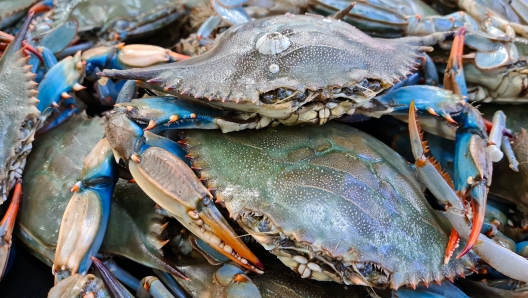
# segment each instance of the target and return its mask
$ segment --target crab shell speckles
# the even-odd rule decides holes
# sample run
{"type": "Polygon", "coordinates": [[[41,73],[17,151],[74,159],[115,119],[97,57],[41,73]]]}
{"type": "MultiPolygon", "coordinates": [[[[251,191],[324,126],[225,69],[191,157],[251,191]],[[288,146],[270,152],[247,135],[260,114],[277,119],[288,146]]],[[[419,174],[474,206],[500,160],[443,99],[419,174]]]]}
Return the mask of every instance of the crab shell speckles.
{"type": "Polygon", "coordinates": [[[200,179],[206,181],[207,187],[215,191],[217,201],[222,202],[235,220],[261,244],[302,277],[351,284],[366,284],[372,286],[397,288],[403,285],[413,285],[454,278],[458,274],[465,274],[474,269],[474,257],[472,253],[460,259],[452,259],[447,265],[443,264],[445,248],[448,240],[449,228],[429,206],[424,197],[420,186],[407,162],[388,147],[372,137],[342,124],[328,123],[322,126],[273,128],[257,132],[248,131],[225,134],[215,131],[187,131],[183,133],[189,154],[193,159],[193,166],[200,169],[200,179]]]}
{"type": "Polygon", "coordinates": [[[232,27],[223,33],[210,51],[185,61],[141,69],[121,70],[103,70],[102,76],[119,79],[135,79],[149,82],[153,88],[176,95],[184,94],[190,96],[215,101],[238,103],[249,102],[255,105],[266,106],[259,98],[261,94],[282,88],[303,93],[308,90],[331,96],[335,89],[353,87],[365,80],[379,81],[381,87],[372,96],[391,86],[410,72],[424,52],[431,50],[430,46],[444,39],[449,34],[441,33],[420,37],[408,37],[396,39],[382,39],[372,38],[345,22],[338,21],[324,22],[322,17],[310,15],[281,15],[257,20],[232,27]],[[278,65],[270,70],[270,65],[278,65]]]}
{"type": "Polygon", "coordinates": [[[21,48],[22,38],[19,36],[24,34],[27,29],[28,21],[26,23],[19,34],[6,50],[0,59],[0,130],[1,134],[0,157],[0,204],[6,200],[7,196],[17,180],[21,179],[27,156],[31,151],[35,130],[38,124],[37,118],[40,113],[36,106],[39,100],[35,97],[38,92],[35,89],[37,83],[32,80],[36,76],[31,71],[31,65],[27,65],[29,57],[24,57],[24,52],[21,48]]]}

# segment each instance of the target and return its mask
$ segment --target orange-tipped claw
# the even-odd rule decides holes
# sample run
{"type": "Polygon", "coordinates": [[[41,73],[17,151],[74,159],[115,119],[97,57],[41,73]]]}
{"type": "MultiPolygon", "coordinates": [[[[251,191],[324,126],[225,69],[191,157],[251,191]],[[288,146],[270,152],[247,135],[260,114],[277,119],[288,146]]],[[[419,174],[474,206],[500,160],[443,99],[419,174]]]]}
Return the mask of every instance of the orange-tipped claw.
{"type": "Polygon", "coordinates": [[[51,7],[43,2],[39,2],[31,7],[28,14],[32,14],[31,13],[35,14],[50,11],[51,9],[51,7]]]}
{"type": "Polygon", "coordinates": [[[469,252],[477,240],[480,234],[483,225],[484,219],[485,208],[485,204],[479,204],[476,200],[472,199],[471,202],[471,207],[473,211],[472,224],[471,231],[465,247],[463,249],[456,257],[458,259],[462,257],[469,252]]]}
{"type": "Polygon", "coordinates": [[[240,265],[252,271],[257,272],[255,269],[248,266],[248,262],[252,264],[257,268],[264,271],[264,266],[259,260],[240,239],[232,230],[224,219],[215,212],[207,212],[205,213],[199,213],[202,220],[211,227],[212,232],[220,238],[224,243],[232,248],[239,256],[234,256],[223,249],[216,249],[221,253],[228,257],[240,265]]]}
{"type": "MultiPolygon", "coordinates": [[[[43,62],[45,60],[44,59],[41,53],[36,49],[32,46],[27,43],[28,42],[23,41],[23,47],[27,50],[32,53],[39,58],[39,60],[43,62]]],[[[0,43],[4,43],[9,44],[14,38],[13,36],[4,32],[0,31],[0,43]]]]}
{"type": "Polygon", "coordinates": [[[5,215],[0,223],[0,281],[7,266],[11,244],[12,234],[14,226],[17,216],[21,199],[22,187],[21,182],[17,182],[14,188],[12,196],[11,202],[5,215]]]}
{"type": "Polygon", "coordinates": [[[458,245],[460,238],[458,233],[453,227],[450,235],[444,257],[444,264],[448,264],[449,261],[454,252],[458,246],[458,245]]]}
{"type": "Polygon", "coordinates": [[[177,61],[183,61],[191,58],[191,56],[180,54],[172,51],[168,51],[169,55],[177,61]]]}
{"type": "Polygon", "coordinates": [[[453,42],[452,47],[446,68],[444,76],[444,88],[451,91],[456,94],[464,96],[467,95],[467,92],[465,84],[465,80],[463,72],[463,68],[462,59],[463,53],[466,28],[462,26],[456,34],[453,42]]]}
{"type": "Polygon", "coordinates": [[[456,34],[452,45],[452,49],[449,56],[447,64],[447,69],[453,69],[458,70],[462,65],[462,58],[465,38],[466,30],[465,26],[459,29],[459,30],[456,34]]]}

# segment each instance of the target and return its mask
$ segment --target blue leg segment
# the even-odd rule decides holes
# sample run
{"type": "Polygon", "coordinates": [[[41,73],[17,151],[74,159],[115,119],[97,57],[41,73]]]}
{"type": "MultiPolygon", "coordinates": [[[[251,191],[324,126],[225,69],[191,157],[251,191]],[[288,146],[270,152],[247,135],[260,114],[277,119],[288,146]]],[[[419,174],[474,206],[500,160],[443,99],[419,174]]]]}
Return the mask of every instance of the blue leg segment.
{"type": "MultiPolygon", "coordinates": [[[[461,257],[470,250],[480,234],[482,227],[488,191],[492,174],[491,160],[486,151],[488,137],[484,121],[478,110],[464,101],[461,96],[446,90],[428,86],[410,86],[391,91],[375,99],[388,109],[392,109],[392,115],[406,115],[410,102],[414,101],[418,111],[418,115],[424,116],[441,117],[448,121],[439,123],[435,121],[429,121],[423,117],[422,124],[428,131],[437,134],[444,134],[449,133],[450,129],[439,130],[443,123],[454,128],[458,126],[456,130],[452,129],[450,133],[454,132],[455,146],[454,169],[454,189],[465,199],[470,202],[471,210],[473,214],[471,233],[465,247],[457,257],[461,257]]],[[[452,134],[446,136],[452,138],[452,134]]]]}
{"type": "Polygon", "coordinates": [[[45,76],[38,88],[39,93],[37,97],[40,101],[36,107],[46,116],[51,112],[52,105],[56,105],[62,100],[71,97],[67,94],[72,91],[78,91],[84,89],[79,83],[84,73],[84,64],[81,60],[80,53],[73,57],[68,57],[64,59],[51,68],[45,76]]]}
{"type": "Polygon", "coordinates": [[[49,132],[60,125],[65,122],[72,117],[80,112],[78,108],[74,106],[73,108],[67,108],[65,109],[57,116],[51,121],[48,122],[37,131],[35,135],[37,137],[39,137],[49,132]]]}
{"type": "Polygon", "coordinates": [[[143,99],[138,99],[128,103],[115,105],[123,110],[129,118],[142,125],[147,124],[145,130],[150,130],[157,132],[170,129],[187,129],[191,128],[208,129],[215,129],[219,128],[216,119],[227,115],[227,112],[214,109],[210,107],[191,102],[187,100],[169,96],[165,97],[151,97],[143,99]]]}
{"type": "Polygon", "coordinates": [[[124,84],[120,91],[115,104],[119,104],[131,102],[134,97],[135,97],[136,92],[137,84],[135,80],[127,80],[124,84]]]}
{"type": "Polygon", "coordinates": [[[57,281],[71,274],[87,272],[92,262],[90,257],[96,255],[103,240],[110,212],[110,202],[118,176],[117,164],[107,140],[103,138],[94,148],[90,154],[86,157],[80,179],[72,188],[73,195],[65,211],[60,229],[53,269],[56,274],[57,281]]]}

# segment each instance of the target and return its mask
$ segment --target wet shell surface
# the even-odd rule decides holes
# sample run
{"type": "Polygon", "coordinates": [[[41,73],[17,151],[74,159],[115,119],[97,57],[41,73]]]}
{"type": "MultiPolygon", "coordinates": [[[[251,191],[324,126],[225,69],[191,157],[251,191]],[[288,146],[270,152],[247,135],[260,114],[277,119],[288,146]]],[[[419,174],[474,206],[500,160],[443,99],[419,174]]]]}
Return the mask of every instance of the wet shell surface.
{"type": "Polygon", "coordinates": [[[120,70],[104,70],[101,75],[114,78],[143,80],[147,81],[161,89],[174,94],[184,94],[198,98],[238,102],[249,101],[255,104],[262,104],[259,100],[260,94],[281,88],[302,92],[306,90],[317,91],[330,95],[335,88],[352,87],[365,80],[377,81],[383,88],[375,91],[380,92],[409,73],[424,51],[428,51],[432,45],[445,38],[446,34],[437,34],[421,37],[410,37],[395,39],[382,39],[372,38],[345,22],[311,15],[297,15],[287,14],[257,20],[232,27],[223,33],[209,52],[185,61],[142,69],[120,70]]]}
{"type": "Polygon", "coordinates": [[[185,131],[184,136],[195,167],[201,168],[200,176],[216,194],[217,200],[224,204],[234,219],[268,250],[275,254],[287,265],[304,277],[350,284],[365,284],[395,288],[406,284],[415,285],[421,282],[441,281],[473,268],[473,254],[459,259],[452,258],[448,265],[443,264],[449,229],[429,206],[411,168],[405,160],[381,142],[353,128],[335,122],[315,127],[285,127],[264,130],[257,134],[249,131],[225,134],[217,131],[185,131]]]}

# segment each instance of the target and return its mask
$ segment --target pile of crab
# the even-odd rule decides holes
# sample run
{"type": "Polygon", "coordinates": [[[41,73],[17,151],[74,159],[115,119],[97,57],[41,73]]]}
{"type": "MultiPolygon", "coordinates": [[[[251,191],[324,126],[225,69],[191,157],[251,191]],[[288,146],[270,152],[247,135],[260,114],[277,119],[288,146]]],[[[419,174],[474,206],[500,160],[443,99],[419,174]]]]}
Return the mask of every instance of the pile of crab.
{"type": "Polygon", "coordinates": [[[55,282],[47,297],[339,297],[417,297],[520,296],[528,294],[528,139],[524,106],[528,99],[528,2],[524,0],[365,0],[352,3],[345,0],[274,1],[222,0],[200,1],[181,0],[101,1],[95,0],[15,1],[0,1],[0,67],[0,186],[3,218],[0,224],[0,275],[10,279],[11,248],[24,248],[51,267],[55,282]]]}

